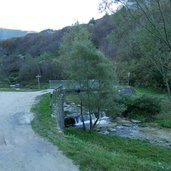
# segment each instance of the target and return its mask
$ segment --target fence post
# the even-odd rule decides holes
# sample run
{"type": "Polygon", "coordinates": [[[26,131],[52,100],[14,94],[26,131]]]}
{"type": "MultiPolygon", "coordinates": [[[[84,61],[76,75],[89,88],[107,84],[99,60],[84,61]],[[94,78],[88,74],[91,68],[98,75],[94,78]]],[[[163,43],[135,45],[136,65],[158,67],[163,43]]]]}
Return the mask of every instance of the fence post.
{"type": "Polygon", "coordinates": [[[52,113],[56,120],[57,124],[57,129],[63,130],[64,128],[64,102],[65,94],[65,90],[60,87],[60,88],[57,89],[53,91],[53,93],[51,95],[51,103],[50,101],[51,109],[52,113]],[[58,97],[58,101],[57,99],[58,97]]]}
{"type": "Polygon", "coordinates": [[[60,103],[59,101],[60,105],[61,109],[60,107],[59,117],[60,127],[63,131],[64,127],[64,101],[65,93],[63,89],[60,96],[60,103]]]}

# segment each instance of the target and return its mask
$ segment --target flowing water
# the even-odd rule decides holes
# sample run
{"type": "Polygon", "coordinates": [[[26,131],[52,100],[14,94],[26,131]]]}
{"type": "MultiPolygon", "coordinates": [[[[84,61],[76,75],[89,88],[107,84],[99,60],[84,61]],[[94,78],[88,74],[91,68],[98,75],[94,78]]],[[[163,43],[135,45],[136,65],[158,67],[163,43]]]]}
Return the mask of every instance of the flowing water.
{"type": "MultiPolygon", "coordinates": [[[[97,124],[97,126],[96,130],[98,133],[114,135],[135,139],[148,140],[146,141],[160,145],[171,148],[171,129],[161,128],[156,127],[144,126],[138,121],[134,120],[131,121],[123,118],[118,117],[115,122],[111,122],[110,118],[106,116],[107,115],[103,112],[97,124]]],[[[80,106],[76,106],[73,102],[72,104],[65,104],[64,107],[64,111],[68,114],[67,116],[73,117],[75,121],[74,123],[76,127],[82,127],[82,120],[80,114],[80,106]]],[[[86,125],[89,125],[90,122],[89,113],[85,114],[84,119],[86,125]]],[[[96,119],[94,115],[92,115],[93,121],[93,123],[96,119]]]]}

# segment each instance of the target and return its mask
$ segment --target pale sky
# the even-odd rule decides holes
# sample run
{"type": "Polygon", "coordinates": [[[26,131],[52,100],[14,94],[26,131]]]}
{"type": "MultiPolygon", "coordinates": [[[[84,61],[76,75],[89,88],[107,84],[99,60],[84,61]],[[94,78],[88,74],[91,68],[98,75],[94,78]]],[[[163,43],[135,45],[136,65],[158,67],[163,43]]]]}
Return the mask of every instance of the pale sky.
{"type": "Polygon", "coordinates": [[[60,29],[66,26],[71,25],[78,21],[80,23],[87,23],[93,17],[96,19],[101,17],[105,14],[101,14],[98,10],[98,5],[100,1],[101,0],[0,0],[0,27],[3,28],[18,29],[30,31],[40,31],[46,29],[56,29],[54,30],[60,29]]]}

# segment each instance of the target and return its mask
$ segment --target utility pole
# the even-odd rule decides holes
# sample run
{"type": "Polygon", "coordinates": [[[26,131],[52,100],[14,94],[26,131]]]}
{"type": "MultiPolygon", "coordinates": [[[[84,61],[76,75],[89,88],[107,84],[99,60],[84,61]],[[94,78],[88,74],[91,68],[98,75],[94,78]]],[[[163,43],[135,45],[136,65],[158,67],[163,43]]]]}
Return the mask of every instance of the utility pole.
{"type": "Polygon", "coordinates": [[[39,75],[36,76],[38,84],[38,89],[40,89],[40,81],[41,75],[37,74],[39,75]]]}

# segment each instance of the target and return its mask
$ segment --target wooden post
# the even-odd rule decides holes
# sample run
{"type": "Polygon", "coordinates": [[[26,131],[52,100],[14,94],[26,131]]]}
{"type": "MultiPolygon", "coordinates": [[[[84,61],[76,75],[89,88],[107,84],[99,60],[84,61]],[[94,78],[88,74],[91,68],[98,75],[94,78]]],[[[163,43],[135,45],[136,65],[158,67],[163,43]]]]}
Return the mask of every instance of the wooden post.
{"type": "Polygon", "coordinates": [[[61,95],[61,106],[60,119],[60,126],[63,131],[64,128],[64,95],[65,97],[64,90],[61,95]]]}
{"type": "Polygon", "coordinates": [[[40,80],[41,76],[39,75],[36,76],[38,83],[38,89],[40,89],[40,80]]]}
{"type": "Polygon", "coordinates": [[[64,128],[64,100],[65,94],[64,90],[60,90],[62,89],[58,90],[59,95],[58,104],[57,111],[56,112],[57,126],[58,129],[63,130],[64,128]]]}

